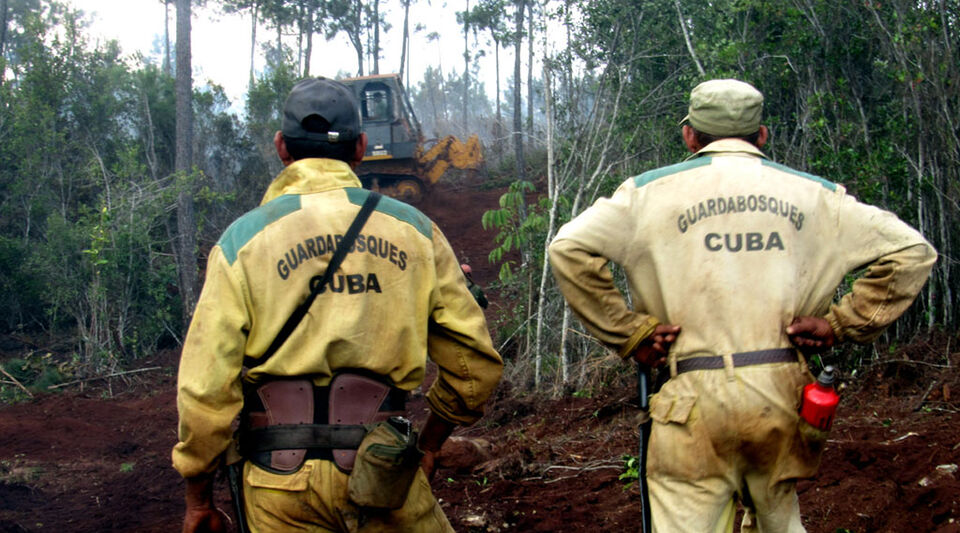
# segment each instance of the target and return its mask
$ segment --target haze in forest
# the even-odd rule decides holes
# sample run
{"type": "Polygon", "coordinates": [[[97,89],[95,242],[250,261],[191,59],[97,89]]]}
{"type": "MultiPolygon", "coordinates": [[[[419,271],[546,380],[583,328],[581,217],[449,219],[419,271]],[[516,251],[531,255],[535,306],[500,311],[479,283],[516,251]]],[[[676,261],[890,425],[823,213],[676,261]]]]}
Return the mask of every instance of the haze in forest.
{"type": "MultiPolygon", "coordinates": [[[[231,102],[240,110],[248,87],[249,52],[251,28],[249,12],[225,13],[223,7],[212,1],[203,6],[194,7],[192,41],[195,84],[210,81],[223,86],[231,102]]],[[[105,40],[116,39],[126,55],[140,54],[155,61],[162,61],[165,10],[164,0],[69,0],[68,4],[86,12],[91,37],[105,40]]],[[[421,80],[427,67],[440,68],[450,72],[463,70],[463,36],[457,21],[457,13],[467,7],[468,2],[424,1],[410,4],[410,21],[415,27],[410,36],[410,80],[421,80]]],[[[357,62],[348,40],[343,35],[327,40],[317,35],[316,52],[311,61],[311,71],[318,75],[337,77],[356,74],[357,62]]],[[[395,72],[399,69],[402,32],[403,5],[399,0],[384,1],[384,19],[390,28],[382,33],[381,73],[395,72]]],[[[490,93],[495,85],[492,51],[476,57],[478,77],[490,93]]],[[[257,31],[259,42],[274,40],[275,30],[260,20],[257,31]]],[[[261,73],[266,64],[261,42],[256,53],[255,69],[261,73]]],[[[168,11],[171,39],[175,30],[175,9],[171,0],[168,11]]],[[[482,36],[471,36],[474,49],[481,49],[482,36]]]]}

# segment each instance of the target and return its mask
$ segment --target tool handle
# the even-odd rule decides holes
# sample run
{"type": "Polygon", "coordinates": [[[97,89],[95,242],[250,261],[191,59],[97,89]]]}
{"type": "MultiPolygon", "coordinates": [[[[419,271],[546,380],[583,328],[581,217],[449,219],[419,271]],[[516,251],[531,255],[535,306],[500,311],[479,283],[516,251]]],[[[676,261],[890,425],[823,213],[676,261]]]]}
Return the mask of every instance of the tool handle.
{"type": "Polygon", "coordinates": [[[238,533],[248,533],[245,514],[242,488],[243,484],[242,475],[243,461],[226,466],[226,471],[228,483],[231,493],[233,506],[237,521],[237,529],[238,533]]]}
{"type": "Polygon", "coordinates": [[[638,480],[640,485],[642,514],[641,519],[641,533],[652,533],[650,502],[646,474],[646,467],[648,443],[651,429],[651,421],[649,417],[649,400],[651,384],[650,368],[637,362],[638,392],[638,403],[641,410],[645,412],[644,421],[639,425],[638,468],[638,480]]]}

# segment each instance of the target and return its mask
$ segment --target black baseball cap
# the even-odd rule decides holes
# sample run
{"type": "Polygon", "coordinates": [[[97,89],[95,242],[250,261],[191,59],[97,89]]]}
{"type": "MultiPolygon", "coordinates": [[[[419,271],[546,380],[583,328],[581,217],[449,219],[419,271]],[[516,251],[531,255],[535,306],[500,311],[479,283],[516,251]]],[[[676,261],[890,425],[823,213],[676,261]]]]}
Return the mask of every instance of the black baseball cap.
{"type": "Polygon", "coordinates": [[[361,122],[359,105],[351,90],[342,83],[321,77],[301,80],[293,87],[284,104],[282,124],[282,133],[285,138],[300,139],[333,143],[354,142],[361,134],[361,122]],[[330,125],[326,128],[318,127],[324,121],[330,125]]]}

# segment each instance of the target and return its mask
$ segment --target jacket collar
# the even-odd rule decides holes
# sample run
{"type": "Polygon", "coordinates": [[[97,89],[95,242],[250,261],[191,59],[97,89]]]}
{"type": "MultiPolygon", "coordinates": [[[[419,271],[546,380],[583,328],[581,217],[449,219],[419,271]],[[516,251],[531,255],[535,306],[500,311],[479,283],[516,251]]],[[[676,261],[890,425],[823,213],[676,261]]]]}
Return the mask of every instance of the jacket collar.
{"type": "Polygon", "coordinates": [[[307,194],[351,187],[362,187],[359,179],[347,163],[338,160],[322,158],[309,158],[296,161],[285,168],[272,182],[266,191],[261,202],[262,205],[280,196],[288,194],[307,194]]]}
{"type": "Polygon", "coordinates": [[[748,142],[735,138],[726,138],[715,141],[704,147],[696,153],[687,158],[688,160],[703,156],[731,154],[747,154],[767,159],[767,157],[763,152],[754,145],[748,142]]]}

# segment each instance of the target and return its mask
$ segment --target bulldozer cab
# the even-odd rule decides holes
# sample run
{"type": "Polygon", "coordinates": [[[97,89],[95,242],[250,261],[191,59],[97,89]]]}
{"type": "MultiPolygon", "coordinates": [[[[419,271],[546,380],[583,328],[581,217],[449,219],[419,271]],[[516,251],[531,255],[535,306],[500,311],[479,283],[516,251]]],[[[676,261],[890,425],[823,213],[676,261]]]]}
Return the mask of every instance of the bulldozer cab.
{"type": "Polygon", "coordinates": [[[368,147],[363,161],[373,161],[389,159],[413,159],[416,155],[417,148],[423,143],[419,125],[401,85],[398,74],[389,74],[345,79],[341,81],[353,90],[355,95],[360,103],[363,129],[368,138],[368,147]]]}
{"type": "Polygon", "coordinates": [[[465,144],[452,136],[426,141],[398,74],[384,74],[343,79],[339,80],[352,90],[361,107],[362,131],[367,134],[368,144],[362,164],[355,170],[364,187],[412,203],[419,203],[428,191],[450,168],[476,170],[483,162],[478,136],[473,135],[465,144]]]}

